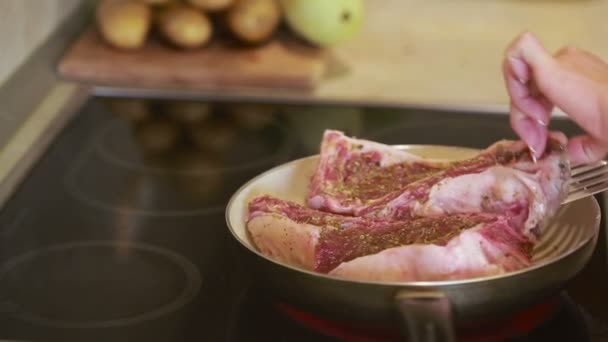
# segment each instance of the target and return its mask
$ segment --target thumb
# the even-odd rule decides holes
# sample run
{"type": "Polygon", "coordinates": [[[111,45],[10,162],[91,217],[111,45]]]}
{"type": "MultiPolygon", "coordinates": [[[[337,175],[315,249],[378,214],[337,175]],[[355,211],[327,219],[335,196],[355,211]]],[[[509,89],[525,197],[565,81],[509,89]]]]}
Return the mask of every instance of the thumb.
{"type": "Polygon", "coordinates": [[[568,142],[567,149],[568,154],[571,161],[574,165],[578,164],[591,163],[598,161],[604,158],[608,152],[608,146],[597,141],[589,136],[582,135],[571,138],[568,142]]]}
{"type": "MultiPolygon", "coordinates": [[[[546,51],[534,35],[524,32],[508,52],[512,58],[520,58],[528,67],[527,73],[518,76],[522,81],[527,82],[532,80],[541,95],[550,103],[564,112],[595,139],[601,139],[607,127],[601,119],[603,115],[602,110],[605,106],[604,94],[598,90],[598,86],[575,67],[569,67],[567,63],[561,63],[546,51]]],[[[523,68],[513,68],[513,72],[520,72],[523,68]]],[[[573,49],[565,49],[569,51],[573,49]]]]}

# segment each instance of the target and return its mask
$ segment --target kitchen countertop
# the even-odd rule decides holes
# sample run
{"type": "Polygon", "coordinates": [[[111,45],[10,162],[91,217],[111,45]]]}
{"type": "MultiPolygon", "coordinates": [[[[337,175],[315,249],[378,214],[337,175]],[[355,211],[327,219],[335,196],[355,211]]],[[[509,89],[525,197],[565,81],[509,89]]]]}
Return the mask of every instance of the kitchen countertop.
{"type": "MultiPolygon", "coordinates": [[[[591,51],[608,60],[608,44],[604,44],[608,31],[605,19],[608,8],[608,0],[539,0],[535,1],[505,0],[480,1],[472,0],[443,1],[439,0],[367,0],[364,27],[354,39],[332,49],[328,73],[318,87],[311,92],[275,91],[269,92],[263,89],[240,89],[228,93],[197,90],[169,89],[132,89],[108,87],[95,87],[96,94],[117,96],[121,94],[160,97],[175,97],[244,98],[306,102],[329,102],[351,104],[368,104],[404,107],[423,107],[464,110],[505,114],[508,109],[508,99],[502,79],[501,66],[504,49],[520,32],[528,30],[536,34],[551,52],[565,45],[575,45],[591,51]]],[[[563,114],[557,109],[556,115],[563,114]]]]}
{"type": "Polygon", "coordinates": [[[486,1],[464,0],[453,1],[427,0],[386,0],[367,2],[367,20],[364,28],[356,39],[336,49],[335,54],[337,61],[343,60],[349,70],[346,75],[326,80],[314,95],[331,98],[353,98],[373,102],[406,103],[433,105],[456,108],[493,108],[506,110],[508,99],[503,82],[501,70],[502,59],[505,48],[520,32],[528,30],[536,34],[551,52],[565,45],[572,44],[589,50],[608,59],[608,45],[606,41],[608,30],[605,19],[608,8],[608,1],[600,0],[579,1],[571,0],[539,1],[497,0],[486,1]]]}

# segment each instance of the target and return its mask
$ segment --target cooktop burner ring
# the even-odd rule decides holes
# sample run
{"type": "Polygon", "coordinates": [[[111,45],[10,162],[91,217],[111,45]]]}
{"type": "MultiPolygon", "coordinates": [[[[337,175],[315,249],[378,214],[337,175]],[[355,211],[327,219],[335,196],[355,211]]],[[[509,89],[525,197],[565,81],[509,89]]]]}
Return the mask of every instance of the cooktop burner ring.
{"type": "MultiPolygon", "coordinates": [[[[121,128],[124,124],[123,120],[118,119],[114,119],[103,126],[93,138],[94,150],[105,160],[115,165],[128,169],[151,173],[170,173],[181,172],[165,167],[156,167],[129,160],[123,157],[117,156],[107,145],[107,141],[113,141],[117,139],[108,139],[107,136],[113,134],[121,134],[111,131],[121,128]]],[[[207,170],[193,172],[189,171],[188,173],[200,174],[207,173],[234,173],[267,166],[287,159],[294,147],[294,141],[288,133],[287,127],[278,121],[268,125],[279,131],[282,137],[282,141],[277,150],[263,158],[258,158],[244,162],[239,162],[238,165],[214,167],[207,170]]]]}
{"type": "MultiPolygon", "coordinates": [[[[239,147],[242,141],[235,144],[243,153],[225,156],[230,159],[217,164],[191,147],[184,149],[178,148],[165,156],[167,160],[149,164],[144,160],[145,156],[136,150],[136,144],[128,140],[128,127],[121,123],[118,118],[110,122],[100,126],[78,153],[65,174],[63,180],[68,193],[78,201],[96,209],[130,215],[138,215],[148,217],[178,217],[212,215],[222,212],[228,199],[225,194],[235,191],[237,186],[264,170],[289,159],[289,155],[295,147],[295,141],[288,133],[286,124],[279,122],[272,123],[269,134],[278,136],[259,139],[259,144],[247,144],[255,147],[239,147]],[[105,179],[101,181],[112,184],[121,192],[107,193],[99,181],[90,175],[100,172],[105,179]],[[129,151],[117,156],[114,152],[121,153],[121,147],[129,151]],[[247,162],[238,163],[243,157],[247,162]],[[279,143],[273,143],[279,136],[279,143]],[[257,151],[250,155],[247,151],[257,151]]],[[[251,133],[254,138],[265,132],[244,133],[244,140],[251,133]]]]}
{"type": "Polygon", "coordinates": [[[80,191],[78,187],[73,180],[74,177],[66,177],[64,182],[66,186],[67,192],[79,201],[100,210],[114,212],[126,215],[136,215],[150,217],[174,217],[197,216],[202,216],[218,214],[224,211],[225,207],[220,205],[216,206],[203,207],[190,210],[169,210],[165,211],[140,209],[123,207],[112,205],[105,202],[89,196],[80,191]]]}
{"type": "Polygon", "coordinates": [[[93,151],[96,147],[92,144],[89,144],[83,149],[70,166],[63,179],[65,187],[68,193],[77,200],[96,209],[127,215],[136,215],[150,217],[173,217],[198,216],[218,214],[224,210],[224,205],[216,205],[177,210],[164,210],[142,209],[131,207],[123,207],[112,202],[104,201],[93,196],[87,195],[77,183],[77,176],[82,173],[86,164],[93,156],[93,151]]]}
{"type": "MultiPolygon", "coordinates": [[[[10,259],[0,267],[0,283],[5,283],[9,273],[17,268],[44,256],[44,259],[53,259],[53,254],[75,252],[79,249],[107,249],[120,251],[121,247],[127,253],[134,251],[151,255],[157,257],[179,268],[184,277],[184,286],[178,291],[177,295],[163,304],[147,311],[121,317],[105,319],[94,319],[79,321],[72,319],[53,318],[46,315],[25,310],[21,311],[23,304],[9,298],[2,301],[2,306],[9,315],[20,320],[35,324],[57,328],[75,328],[79,329],[121,327],[140,323],[158,318],[178,311],[195,298],[198,294],[202,284],[202,277],[197,267],[184,257],[167,249],[143,243],[129,242],[99,241],[82,241],[69,243],[53,245],[27,252],[10,259]]],[[[111,301],[111,298],[104,298],[104,302],[111,301]]],[[[17,282],[21,287],[23,286],[23,282],[17,282]]],[[[123,314],[114,313],[115,317],[123,314]]],[[[98,306],[93,310],[100,310],[98,306]]]]}

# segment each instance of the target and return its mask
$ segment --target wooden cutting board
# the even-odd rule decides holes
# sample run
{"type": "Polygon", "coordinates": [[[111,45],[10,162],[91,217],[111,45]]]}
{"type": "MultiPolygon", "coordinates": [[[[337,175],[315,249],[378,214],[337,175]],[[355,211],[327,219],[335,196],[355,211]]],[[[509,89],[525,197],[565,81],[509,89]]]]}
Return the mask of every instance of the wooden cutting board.
{"type": "Polygon", "coordinates": [[[58,69],[59,73],[64,79],[98,85],[132,86],[145,87],[178,87],[186,89],[218,89],[248,87],[294,89],[312,89],[323,76],[325,69],[325,50],[306,45],[288,34],[278,34],[276,38],[263,46],[246,48],[231,39],[217,38],[206,47],[191,51],[179,50],[152,37],[142,49],[134,51],[121,51],[105,43],[94,26],[86,30],[75,42],[59,62],[58,69]]]}

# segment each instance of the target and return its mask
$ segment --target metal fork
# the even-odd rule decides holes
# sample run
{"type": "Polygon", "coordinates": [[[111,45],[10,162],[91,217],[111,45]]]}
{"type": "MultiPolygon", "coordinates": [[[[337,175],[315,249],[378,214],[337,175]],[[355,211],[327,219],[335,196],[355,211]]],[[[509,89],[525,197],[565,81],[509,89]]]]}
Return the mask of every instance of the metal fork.
{"type": "Polygon", "coordinates": [[[602,192],[608,190],[608,162],[604,160],[590,164],[584,164],[573,167],[571,171],[572,177],[569,183],[569,192],[567,198],[561,203],[564,204],[602,192]]]}

